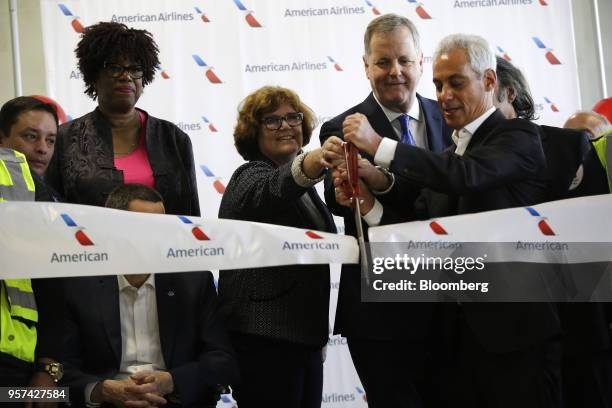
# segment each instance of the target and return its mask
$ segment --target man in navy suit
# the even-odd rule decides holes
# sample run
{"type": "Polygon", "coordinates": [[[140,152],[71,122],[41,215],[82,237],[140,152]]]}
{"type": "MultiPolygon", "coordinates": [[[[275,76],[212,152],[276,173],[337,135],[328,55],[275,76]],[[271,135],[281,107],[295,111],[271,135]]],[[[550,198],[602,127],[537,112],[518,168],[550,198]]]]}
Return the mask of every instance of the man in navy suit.
{"type": "MultiPolygon", "coordinates": [[[[433,78],[439,103],[447,124],[455,130],[453,134],[454,147],[441,153],[433,153],[383,138],[359,115],[343,126],[345,139],[376,158],[375,162],[409,179],[414,185],[434,189],[455,200],[456,211],[448,214],[463,214],[536,204],[543,201],[548,193],[544,172],[546,163],[537,127],[524,119],[507,120],[493,105],[493,96],[496,84],[495,57],[487,41],[478,36],[455,34],[443,38],[434,55],[433,78]]],[[[451,322],[455,341],[448,344],[447,376],[440,394],[442,406],[465,407],[560,407],[560,328],[555,306],[548,303],[463,303],[448,308],[445,321],[451,322]]]]}
{"type": "MultiPolygon", "coordinates": [[[[422,407],[422,382],[424,375],[426,340],[433,310],[432,305],[406,304],[361,303],[359,266],[343,264],[334,332],[345,336],[356,369],[367,394],[369,407],[422,407]]],[[[372,91],[364,101],[322,125],[320,133],[321,144],[332,135],[342,138],[345,119],[355,114],[363,115],[380,135],[393,140],[401,140],[431,151],[441,151],[451,143],[450,136],[451,130],[445,126],[437,102],[418,95],[416,89],[423,71],[423,58],[418,31],[410,19],[394,14],[386,14],[371,21],[366,30],[364,38],[365,54],[363,58],[366,75],[370,82],[372,91]]],[[[390,212],[401,214],[396,222],[413,220],[416,216],[410,204],[396,201],[394,196],[380,191],[376,198],[372,197],[365,185],[361,188],[368,196],[361,209],[366,222],[371,225],[383,223],[390,212]]],[[[357,235],[353,213],[337,201],[331,174],[325,179],[325,196],[327,205],[334,214],[344,217],[346,235],[357,235]]],[[[362,162],[364,180],[374,191],[379,179],[386,183],[386,176],[367,162],[362,162]]],[[[362,151],[362,156],[372,163],[375,157],[362,151]]],[[[400,188],[404,180],[395,177],[396,188],[400,188]]]]}
{"type": "MultiPolygon", "coordinates": [[[[123,406],[128,402],[143,404],[138,406],[174,406],[193,407],[216,406],[216,389],[218,384],[234,384],[238,376],[238,367],[228,338],[217,314],[217,303],[212,274],[208,271],[186,273],[127,275],[75,278],[66,281],[67,310],[66,356],[64,384],[70,386],[70,395],[74,406],[123,406]]],[[[108,196],[107,207],[142,212],[165,214],[162,198],[155,190],[142,185],[130,184],[118,187],[108,196]]]]}

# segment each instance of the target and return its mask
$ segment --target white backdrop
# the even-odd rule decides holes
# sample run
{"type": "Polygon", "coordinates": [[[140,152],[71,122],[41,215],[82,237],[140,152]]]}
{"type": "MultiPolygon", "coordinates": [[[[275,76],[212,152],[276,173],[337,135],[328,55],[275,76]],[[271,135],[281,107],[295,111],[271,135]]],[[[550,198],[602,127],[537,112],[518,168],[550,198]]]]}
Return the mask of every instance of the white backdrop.
{"type": "MultiPolygon", "coordinates": [[[[41,0],[42,23],[49,96],[59,102],[70,117],[77,117],[93,109],[96,104],[83,94],[84,87],[77,69],[73,51],[79,38],[78,28],[102,21],[116,21],[152,32],[159,46],[162,70],[146,89],[138,105],[154,116],[172,121],[189,134],[193,143],[202,213],[205,217],[216,217],[223,187],[242,160],[235,150],[232,137],[237,105],[247,94],[264,85],[281,85],[294,89],[316,113],[319,124],[363,100],[371,89],[362,69],[363,33],[368,22],[379,13],[395,12],[411,18],[420,31],[425,58],[424,74],[419,87],[420,94],[433,97],[435,92],[431,82],[431,56],[437,43],[443,36],[455,32],[475,33],[486,37],[496,51],[523,69],[530,83],[541,123],[560,126],[571,113],[579,108],[579,94],[570,0],[345,0],[293,0],[275,1],[253,0],[135,0],[129,1],[41,0]]],[[[366,405],[362,388],[352,366],[344,339],[331,336],[325,371],[323,407],[358,407],[366,405]]],[[[332,305],[336,301],[338,272],[334,271],[332,278],[332,305]]],[[[310,146],[319,145],[317,130],[310,146]]],[[[330,315],[332,322],[335,309],[333,305],[330,315]]]]}

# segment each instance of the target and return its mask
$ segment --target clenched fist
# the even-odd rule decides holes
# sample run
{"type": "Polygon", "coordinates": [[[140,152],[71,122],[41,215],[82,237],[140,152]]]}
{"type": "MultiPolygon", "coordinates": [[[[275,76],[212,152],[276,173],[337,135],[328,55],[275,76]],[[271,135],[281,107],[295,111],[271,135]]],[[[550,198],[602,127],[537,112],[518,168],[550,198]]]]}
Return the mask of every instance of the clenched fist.
{"type": "Polygon", "coordinates": [[[371,126],[366,116],[360,113],[356,113],[346,117],[343,123],[343,132],[345,141],[353,143],[359,150],[374,156],[382,139],[382,137],[375,132],[371,126]]]}

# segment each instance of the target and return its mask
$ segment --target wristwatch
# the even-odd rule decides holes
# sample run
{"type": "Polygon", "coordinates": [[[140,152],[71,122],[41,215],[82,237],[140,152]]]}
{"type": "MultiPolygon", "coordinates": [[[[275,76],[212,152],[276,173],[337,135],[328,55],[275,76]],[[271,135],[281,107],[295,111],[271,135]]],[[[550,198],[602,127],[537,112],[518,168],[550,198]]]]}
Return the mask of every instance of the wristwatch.
{"type": "Polygon", "coordinates": [[[388,182],[388,186],[383,190],[379,190],[371,189],[371,192],[375,195],[381,195],[385,194],[389,192],[393,186],[395,181],[395,177],[394,174],[387,169],[381,166],[376,165],[376,169],[379,170],[386,177],[388,182]]]}
{"type": "Polygon", "coordinates": [[[56,362],[50,363],[46,363],[38,362],[36,365],[36,371],[44,372],[50,375],[55,383],[61,380],[63,376],[63,367],[61,363],[56,362]]]}

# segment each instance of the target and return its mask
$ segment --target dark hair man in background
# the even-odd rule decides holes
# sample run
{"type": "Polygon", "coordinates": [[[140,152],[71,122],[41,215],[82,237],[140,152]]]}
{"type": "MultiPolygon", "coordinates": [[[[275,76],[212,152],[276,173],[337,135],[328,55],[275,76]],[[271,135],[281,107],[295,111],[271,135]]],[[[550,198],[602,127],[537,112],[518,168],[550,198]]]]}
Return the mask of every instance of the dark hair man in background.
{"type": "MultiPolygon", "coordinates": [[[[71,399],[76,406],[100,403],[122,406],[127,401],[140,401],[155,405],[193,407],[216,406],[218,384],[234,384],[238,377],[238,368],[231,345],[217,313],[217,298],[211,272],[126,275],[74,278],[67,281],[66,367],[65,384],[71,387],[71,399]]],[[[107,198],[106,207],[131,211],[158,214],[165,214],[163,200],[158,192],[144,185],[127,184],[115,188],[107,198]]]]}
{"type": "MultiPolygon", "coordinates": [[[[562,328],[564,333],[563,343],[562,380],[564,407],[571,408],[591,407],[596,408],[607,408],[612,401],[612,358],[609,329],[604,304],[598,303],[564,303],[559,305],[562,328]]],[[[554,184],[557,195],[550,199],[559,199],[584,195],[606,193],[607,186],[605,173],[589,143],[585,144],[588,151],[584,154],[585,142],[589,136],[578,130],[544,126],[539,126],[548,166],[546,173],[554,184]],[[569,177],[579,164],[578,173],[571,185],[569,177]]],[[[519,117],[531,120],[535,118],[534,105],[527,82],[520,70],[508,61],[497,57],[497,69],[498,85],[496,89],[496,105],[508,118],[519,117]]]]}
{"type": "Polygon", "coordinates": [[[24,154],[32,171],[36,187],[36,201],[61,201],[59,194],[44,183],[44,176],[55,149],[55,144],[58,127],[58,116],[54,106],[33,97],[23,96],[12,99],[5,103],[0,110],[0,146],[16,150],[24,154]]]}

